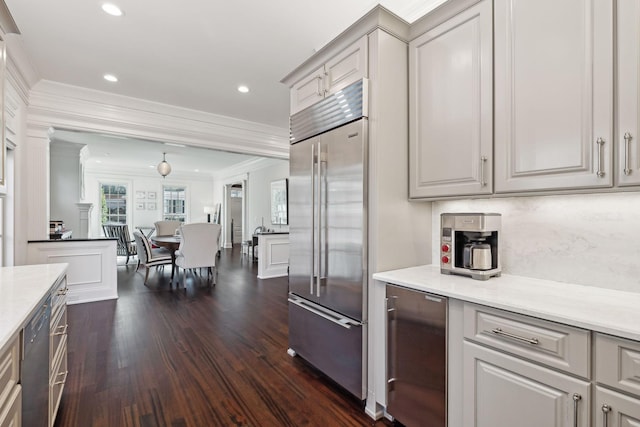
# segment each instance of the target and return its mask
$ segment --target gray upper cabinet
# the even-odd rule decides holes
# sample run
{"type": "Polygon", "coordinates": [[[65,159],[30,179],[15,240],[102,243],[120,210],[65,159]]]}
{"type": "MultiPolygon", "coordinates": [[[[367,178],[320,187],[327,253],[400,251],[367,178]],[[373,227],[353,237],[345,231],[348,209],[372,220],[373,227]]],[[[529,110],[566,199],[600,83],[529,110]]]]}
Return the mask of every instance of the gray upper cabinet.
{"type": "Polygon", "coordinates": [[[495,0],[494,22],[495,38],[495,192],[524,192],[606,187],[613,186],[613,4],[611,0],[495,0]]]}
{"type": "Polygon", "coordinates": [[[491,194],[493,190],[492,178],[493,158],[492,101],[493,86],[492,75],[492,4],[490,0],[484,0],[425,33],[411,42],[409,46],[409,99],[410,111],[409,198],[437,198],[452,196],[491,194]]]}
{"type": "Polygon", "coordinates": [[[367,77],[367,37],[364,36],[350,46],[339,53],[313,72],[294,84],[290,92],[291,115],[314,104],[325,97],[338,91],[362,78],[367,77]]]}
{"type": "Polygon", "coordinates": [[[636,0],[619,0],[617,4],[617,59],[618,63],[617,70],[617,110],[616,143],[618,150],[617,156],[618,162],[617,167],[618,185],[623,186],[640,184],[640,149],[639,126],[640,116],[639,101],[640,89],[639,85],[640,75],[640,27],[638,23],[640,16],[640,3],[636,0]]]}

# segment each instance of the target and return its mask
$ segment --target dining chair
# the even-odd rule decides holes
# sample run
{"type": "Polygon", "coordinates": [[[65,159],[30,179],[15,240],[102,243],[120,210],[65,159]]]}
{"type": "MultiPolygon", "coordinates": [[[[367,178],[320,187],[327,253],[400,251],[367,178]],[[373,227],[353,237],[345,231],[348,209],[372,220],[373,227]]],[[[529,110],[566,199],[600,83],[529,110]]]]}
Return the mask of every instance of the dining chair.
{"type": "Polygon", "coordinates": [[[182,222],[174,220],[164,220],[160,221],[156,221],[154,224],[156,229],[156,236],[168,236],[176,234],[176,230],[181,226],[182,222]]]}
{"type": "Polygon", "coordinates": [[[213,276],[213,283],[216,283],[215,279],[217,275],[216,261],[219,248],[219,240],[221,232],[221,227],[219,224],[207,223],[193,223],[189,224],[184,224],[180,226],[181,240],[179,248],[176,252],[176,266],[183,269],[183,286],[186,286],[186,269],[207,268],[207,281],[209,281],[209,275],[213,276]]]}
{"type": "Polygon", "coordinates": [[[126,264],[128,264],[130,257],[137,255],[137,247],[133,239],[131,239],[127,224],[106,224],[102,226],[105,237],[117,239],[117,256],[126,256],[126,264]]]}
{"type": "Polygon", "coordinates": [[[134,231],[134,238],[139,249],[138,258],[138,264],[136,268],[136,272],[138,270],[141,264],[145,266],[146,270],[144,283],[146,286],[150,267],[159,266],[163,266],[167,264],[172,264],[172,259],[171,254],[166,248],[160,248],[154,249],[146,236],[138,231],[134,231]]]}

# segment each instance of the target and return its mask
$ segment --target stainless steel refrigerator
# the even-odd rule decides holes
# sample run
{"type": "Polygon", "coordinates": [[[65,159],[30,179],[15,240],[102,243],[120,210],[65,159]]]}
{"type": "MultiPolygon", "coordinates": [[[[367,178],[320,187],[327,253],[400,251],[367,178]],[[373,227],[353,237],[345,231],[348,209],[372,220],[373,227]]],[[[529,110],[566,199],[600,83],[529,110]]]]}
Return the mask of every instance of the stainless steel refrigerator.
{"type": "Polygon", "coordinates": [[[366,179],[367,149],[366,81],[360,81],[291,117],[291,136],[289,189],[290,249],[289,290],[289,354],[302,357],[358,398],[364,399],[366,391],[365,382],[366,295],[367,191],[366,179]]]}

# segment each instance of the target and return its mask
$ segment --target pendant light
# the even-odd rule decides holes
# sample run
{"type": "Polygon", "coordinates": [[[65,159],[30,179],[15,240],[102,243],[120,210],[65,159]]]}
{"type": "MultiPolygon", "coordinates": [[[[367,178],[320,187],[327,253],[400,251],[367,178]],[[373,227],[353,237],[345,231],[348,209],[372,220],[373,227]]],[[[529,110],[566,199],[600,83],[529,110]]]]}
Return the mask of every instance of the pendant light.
{"type": "Polygon", "coordinates": [[[158,172],[165,178],[171,172],[171,168],[170,164],[166,161],[166,152],[163,152],[163,158],[162,162],[159,163],[157,167],[158,172]]]}

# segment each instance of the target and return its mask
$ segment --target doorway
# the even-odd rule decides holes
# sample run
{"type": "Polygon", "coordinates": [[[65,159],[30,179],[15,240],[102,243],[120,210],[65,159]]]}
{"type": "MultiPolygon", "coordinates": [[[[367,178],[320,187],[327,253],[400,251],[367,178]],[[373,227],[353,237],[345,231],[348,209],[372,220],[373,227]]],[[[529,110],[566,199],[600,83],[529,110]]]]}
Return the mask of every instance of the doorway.
{"type": "Polygon", "coordinates": [[[223,210],[225,214],[223,221],[223,232],[225,244],[224,248],[230,248],[234,245],[240,245],[244,239],[245,230],[246,204],[245,192],[246,186],[246,181],[240,181],[231,183],[225,185],[224,192],[225,193],[223,210]]]}

